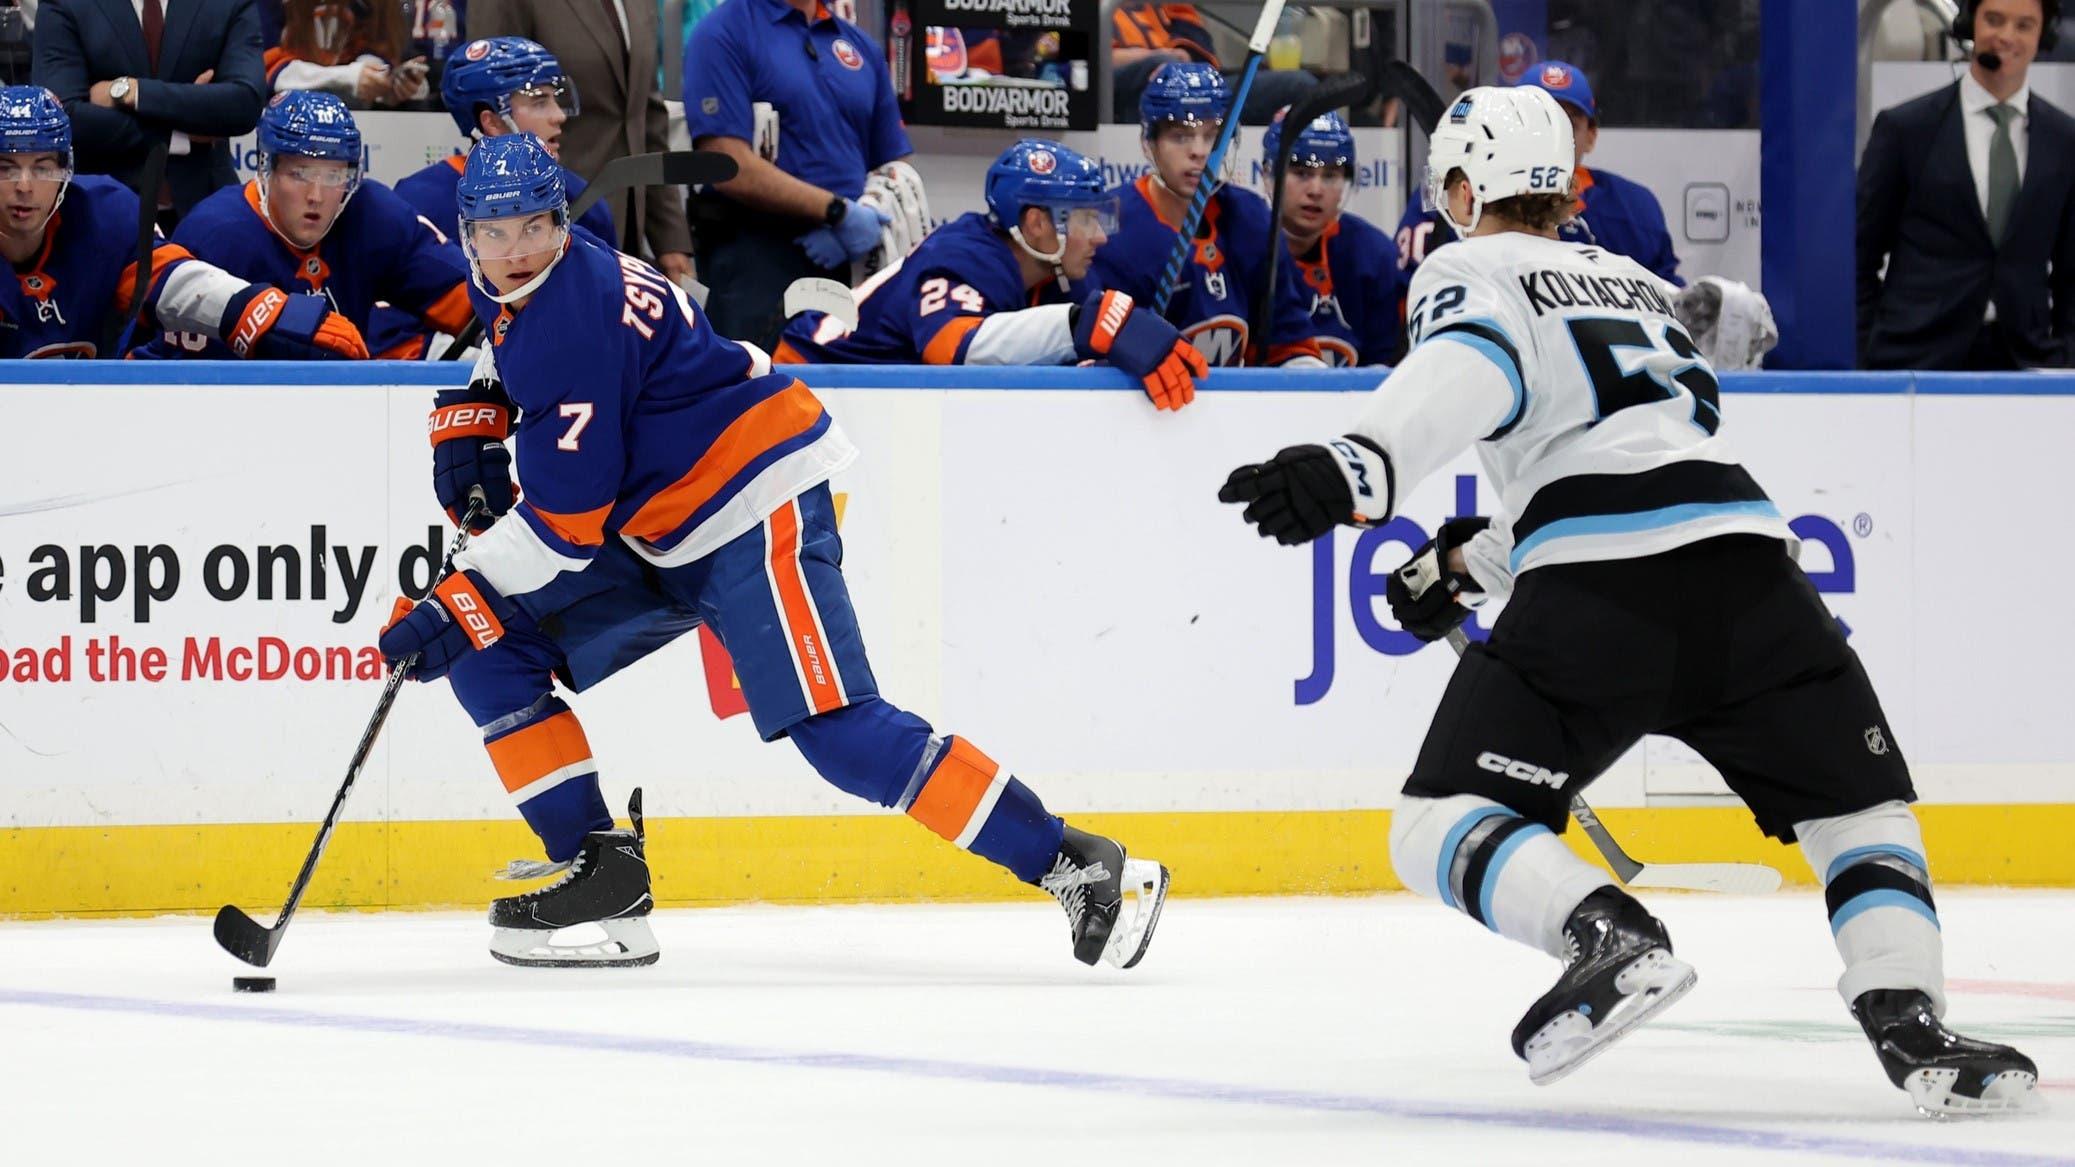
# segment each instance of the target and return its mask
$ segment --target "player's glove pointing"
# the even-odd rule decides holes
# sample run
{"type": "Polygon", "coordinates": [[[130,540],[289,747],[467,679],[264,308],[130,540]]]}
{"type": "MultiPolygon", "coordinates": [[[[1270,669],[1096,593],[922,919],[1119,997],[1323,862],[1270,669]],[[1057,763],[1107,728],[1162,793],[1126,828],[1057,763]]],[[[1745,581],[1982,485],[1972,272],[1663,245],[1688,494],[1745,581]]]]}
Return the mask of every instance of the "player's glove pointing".
{"type": "Polygon", "coordinates": [[[1194,400],[1196,382],[1209,374],[1208,362],[1192,344],[1181,338],[1174,326],[1154,312],[1139,308],[1127,293],[1110,291],[1097,294],[1075,309],[1073,336],[1076,353],[1084,359],[1105,359],[1139,379],[1158,410],[1178,410],[1194,400]]]}
{"type": "Polygon", "coordinates": [[[370,355],[361,332],[350,320],[333,310],[328,298],[316,295],[292,295],[268,285],[254,283],[231,297],[219,326],[221,339],[240,357],[291,360],[326,359],[368,359],[370,355]]]}
{"type": "Polygon", "coordinates": [[[1425,643],[1439,639],[1464,622],[1470,611],[1467,601],[1484,591],[1470,575],[1449,567],[1450,552],[1461,547],[1490,525],[1489,517],[1464,517],[1444,522],[1434,538],[1421,547],[1406,564],[1390,574],[1386,582],[1386,597],[1393,614],[1403,628],[1425,643]]]}
{"type": "Polygon", "coordinates": [[[1311,542],[1339,524],[1374,526],[1391,515],[1394,488],[1389,458],[1368,439],[1349,434],[1326,445],[1304,445],[1285,448],[1268,462],[1243,466],[1233,471],[1217,496],[1221,502],[1247,504],[1243,517],[1258,528],[1261,535],[1287,546],[1311,542]]]}
{"type": "Polygon", "coordinates": [[[429,682],[445,675],[457,660],[469,652],[491,646],[505,636],[508,626],[525,621],[523,614],[472,569],[451,573],[424,599],[415,603],[399,597],[377,643],[388,667],[414,656],[418,659],[408,675],[417,680],[429,682]]]}
{"type": "Polygon", "coordinates": [[[501,440],[509,434],[511,411],[502,392],[489,380],[478,380],[465,391],[440,393],[427,425],[433,448],[433,479],[436,498],[457,525],[474,491],[481,490],[485,504],[484,513],[472,526],[477,533],[485,529],[514,505],[516,493],[511,473],[511,455],[501,440]]]}

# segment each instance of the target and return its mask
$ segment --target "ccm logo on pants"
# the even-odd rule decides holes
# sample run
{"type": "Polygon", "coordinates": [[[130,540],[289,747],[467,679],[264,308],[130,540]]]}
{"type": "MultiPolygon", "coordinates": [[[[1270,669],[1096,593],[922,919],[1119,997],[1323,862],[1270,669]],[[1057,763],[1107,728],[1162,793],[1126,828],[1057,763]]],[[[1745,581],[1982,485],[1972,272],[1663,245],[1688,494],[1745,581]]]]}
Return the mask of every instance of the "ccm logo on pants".
{"type": "Polygon", "coordinates": [[[1532,784],[1560,788],[1568,778],[1568,772],[1554,772],[1528,762],[1513,760],[1486,750],[1477,757],[1477,765],[1482,769],[1532,784]]]}

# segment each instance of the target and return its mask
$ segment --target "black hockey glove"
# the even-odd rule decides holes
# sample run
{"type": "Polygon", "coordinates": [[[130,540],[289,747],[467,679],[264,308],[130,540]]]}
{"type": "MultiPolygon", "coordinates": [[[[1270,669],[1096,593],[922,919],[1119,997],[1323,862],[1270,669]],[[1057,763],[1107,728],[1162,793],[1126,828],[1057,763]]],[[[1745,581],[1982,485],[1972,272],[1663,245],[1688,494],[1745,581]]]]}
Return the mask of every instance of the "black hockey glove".
{"type": "Polygon", "coordinates": [[[1465,517],[1443,523],[1435,537],[1422,546],[1406,564],[1390,574],[1386,582],[1386,598],[1397,622],[1424,643],[1440,639],[1463,623],[1471,609],[1458,600],[1465,592],[1476,593],[1483,591],[1469,574],[1448,569],[1449,552],[1463,545],[1491,524],[1488,517],[1465,517]]]}
{"type": "Polygon", "coordinates": [[[1265,536],[1289,547],[1310,542],[1341,523],[1370,527],[1387,519],[1391,511],[1393,487],[1389,458],[1367,438],[1349,435],[1325,445],[1304,445],[1285,448],[1267,462],[1242,466],[1232,472],[1218,494],[1220,502],[1248,504],[1242,516],[1265,536]]]}
{"type": "Polygon", "coordinates": [[[510,453],[501,441],[510,431],[512,410],[500,384],[480,379],[464,390],[439,393],[428,424],[433,450],[435,495],[453,522],[459,523],[473,492],[481,490],[486,504],[486,513],[474,525],[479,534],[516,503],[510,453]]]}

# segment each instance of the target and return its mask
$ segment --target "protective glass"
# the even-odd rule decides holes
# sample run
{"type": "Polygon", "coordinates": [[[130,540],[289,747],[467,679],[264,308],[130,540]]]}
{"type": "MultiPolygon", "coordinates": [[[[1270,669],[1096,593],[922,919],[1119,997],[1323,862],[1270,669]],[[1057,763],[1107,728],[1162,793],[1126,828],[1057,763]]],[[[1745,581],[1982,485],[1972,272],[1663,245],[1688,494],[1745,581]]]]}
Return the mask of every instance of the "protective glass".
{"type": "Polygon", "coordinates": [[[560,249],[566,236],[565,217],[548,211],[529,215],[465,221],[461,224],[465,244],[477,261],[505,261],[552,253],[560,249]]]}
{"type": "Polygon", "coordinates": [[[25,166],[19,158],[12,156],[0,156],[0,184],[14,184],[26,179],[34,182],[59,183],[69,181],[73,176],[73,171],[62,163],[52,159],[40,159],[25,166]]]}

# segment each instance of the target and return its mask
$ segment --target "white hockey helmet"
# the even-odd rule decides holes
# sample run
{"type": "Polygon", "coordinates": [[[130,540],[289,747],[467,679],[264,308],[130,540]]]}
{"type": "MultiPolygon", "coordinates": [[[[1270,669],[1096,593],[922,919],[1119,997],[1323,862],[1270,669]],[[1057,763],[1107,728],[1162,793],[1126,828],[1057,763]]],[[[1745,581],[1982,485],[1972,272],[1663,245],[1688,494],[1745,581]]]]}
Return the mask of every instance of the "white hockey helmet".
{"type": "Polygon", "coordinates": [[[1486,204],[1522,194],[1567,194],[1572,188],[1576,152],[1569,116],[1548,92],[1533,86],[1471,88],[1457,98],[1430,136],[1425,191],[1428,203],[1459,235],[1467,236],[1476,228],[1486,204]],[[1445,191],[1447,175],[1461,169],[1470,184],[1471,204],[1469,222],[1457,223],[1449,211],[1445,191]]]}

